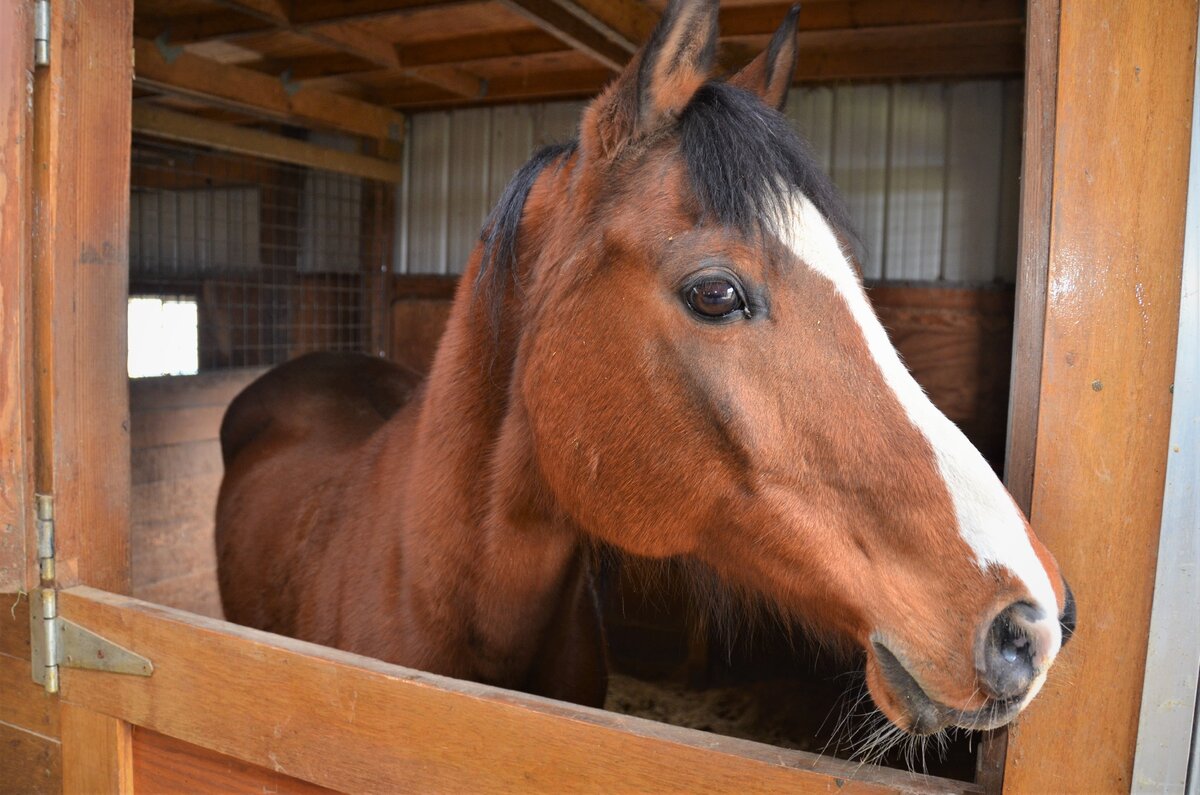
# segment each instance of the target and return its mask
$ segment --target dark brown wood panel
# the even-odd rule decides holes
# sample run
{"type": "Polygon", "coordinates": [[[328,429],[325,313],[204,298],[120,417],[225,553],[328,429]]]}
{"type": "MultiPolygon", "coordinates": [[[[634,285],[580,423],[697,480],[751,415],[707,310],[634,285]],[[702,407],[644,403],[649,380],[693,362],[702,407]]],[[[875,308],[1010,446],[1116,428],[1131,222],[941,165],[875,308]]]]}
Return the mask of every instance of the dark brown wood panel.
{"type": "Polygon", "coordinates": [[[1004,788],[1014,792],[1125,792],[1131,788],[1165,476],[1179,303],[1198,9],[1195,0],[1156,4],[1154,11],[1116,0],[1063,0],[1060,17],[1049,258],[1031,521],[1071,582],[1078,605],[1079,627],[1038,702],[1010,729],[1004,788]]]}
{"type": "Polygon", "coordinates": [[[0,653],[0,721],[43,736],[55,738],[59,736],[58,697],[47,694],[42,686],[33,681],[31,675],[31,665],[29,657],[14,657],[0,653]]]}
{"type": "Polygon", "coordinates": [[[60,743],[50,738],[29,732],[0,721],[0,795],[58,795],[63,792],[60,743]]]}

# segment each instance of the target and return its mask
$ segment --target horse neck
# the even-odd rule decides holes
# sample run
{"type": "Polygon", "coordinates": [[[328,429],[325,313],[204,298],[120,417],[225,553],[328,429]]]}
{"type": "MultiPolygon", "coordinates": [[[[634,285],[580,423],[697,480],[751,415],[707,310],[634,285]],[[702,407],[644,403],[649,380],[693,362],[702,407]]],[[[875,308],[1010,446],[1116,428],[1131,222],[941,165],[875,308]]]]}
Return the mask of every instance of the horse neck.
{"type": "Polygon", "coordinates": [[[574,527],[555,511],[538,476],[522,402],[510,394],[514,355],[521,328],[502,319],[498,334],[492,317],[474,291],[481,256],[478,246],[464,275],[420,405],[414,435],[402,440],[409,463],[400,559],[402,585],[415,615],[424,615],[426,666],[455,675],[587,702],[569,690],[578,686],[559,681],[538,683],[535,662],[567,656],[586,668],[600,659],[599,632],[586,565],[580,558],[580,538],[574,527]]]}

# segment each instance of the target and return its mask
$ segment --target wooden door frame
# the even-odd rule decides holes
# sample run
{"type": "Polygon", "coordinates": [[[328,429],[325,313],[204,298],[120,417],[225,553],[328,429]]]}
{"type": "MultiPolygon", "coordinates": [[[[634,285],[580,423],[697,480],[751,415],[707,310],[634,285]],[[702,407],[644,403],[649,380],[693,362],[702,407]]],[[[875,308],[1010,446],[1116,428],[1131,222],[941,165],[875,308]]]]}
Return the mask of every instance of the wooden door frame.
{"type": "Polygon", "coordinates": [[[1063,653],[1057,676],[1025,715],[984,745],[979,780],[989,791],[1110,791],[1130,788],[1161,515],[1178,316],[1197,15],[1196,0],[1160,4],[1150,15],[1115,1],[1029,0],[1025,153],[1007,480],[1009,488],[1073,584],[1079,608],[1079,632],[1063,653]]]}

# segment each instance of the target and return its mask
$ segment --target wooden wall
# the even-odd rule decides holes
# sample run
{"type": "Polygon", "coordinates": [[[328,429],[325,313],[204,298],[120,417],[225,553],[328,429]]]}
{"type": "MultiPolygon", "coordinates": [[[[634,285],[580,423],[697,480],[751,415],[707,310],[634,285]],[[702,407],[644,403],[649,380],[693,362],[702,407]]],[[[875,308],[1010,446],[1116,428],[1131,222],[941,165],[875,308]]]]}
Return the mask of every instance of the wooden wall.
{"type": "Polygon", "coordinates": [[[190,376],[130,380],[132,496],[131,520],[133,596],[214,617],[221,616],[216,584],[216,564],[213,537],[215,501],[223,471],[218,440],[219,425],[229,401],[262,370],[240,369],[190,376]]]}

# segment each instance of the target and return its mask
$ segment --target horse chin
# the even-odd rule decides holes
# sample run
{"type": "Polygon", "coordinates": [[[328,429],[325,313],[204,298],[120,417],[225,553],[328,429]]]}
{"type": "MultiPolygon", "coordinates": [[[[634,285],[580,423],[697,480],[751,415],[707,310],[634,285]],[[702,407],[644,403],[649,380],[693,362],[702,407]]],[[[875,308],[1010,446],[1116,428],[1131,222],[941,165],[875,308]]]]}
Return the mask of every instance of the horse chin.
{"type": "Polygon", "coordinates": [[[963,710],[940,703],[931,697],[892,650],[882,643],[874,640],[868,653],[867,672],[867,684],[872,698],[877,706],[892,723],[907,733],[915,735],[930,735],[952,727],[973,730],[988,730],[998,728],[1010,722],[1035,695],[1040,683],[1029,692],[1016,699],[990,699],[978,709],[963,710]]]}

